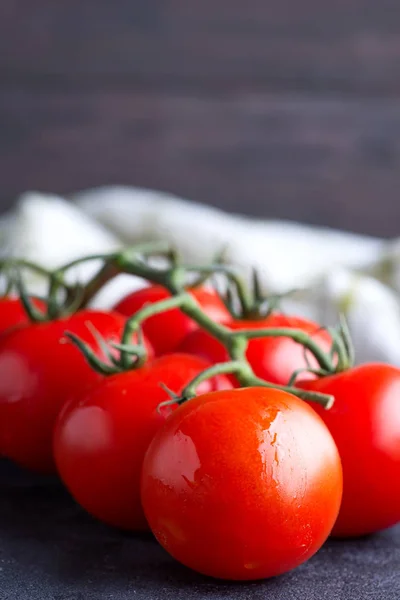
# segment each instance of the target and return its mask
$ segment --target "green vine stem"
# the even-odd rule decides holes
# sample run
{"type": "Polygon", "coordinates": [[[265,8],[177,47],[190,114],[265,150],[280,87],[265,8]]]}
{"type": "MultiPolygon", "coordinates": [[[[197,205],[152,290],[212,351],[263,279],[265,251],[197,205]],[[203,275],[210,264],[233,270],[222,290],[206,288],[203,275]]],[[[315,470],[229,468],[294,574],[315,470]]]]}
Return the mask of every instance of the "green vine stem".
{"type": "MultiPolygon", "coordinates": [[[[123,343],[128,344],[132,336],[138,329],[144,320],[159,313],[178,307],[221,342],[226,347],[231,358],[230,362],[218,364],[205,371],[192,381],[186,389],[183,396],[190,397],[193,393],[193,388],[197,387],[201,382],[218,374],[229,373],[235,374],[240,383],[245,386],[261,386],[279,389],[292,393],[304,399],[318,402],[327,408],[333,404],[333,398],[324,394],[310,392],[287,386],[279,386],[268,382],[256,376],[246,358],[247,345],[250,339],[266,337],[289,337],[295,341],[302,344],[312,352],[318,361],[322,369],[332,372],[334,368],[327,354],[322,351],[313,339],[302,331],[284,328],[233,331],[223,325],[216,323],[202,311],[200,307],[191,295],[187,293],[182,293],[169,299],[150,305],[139,311],[127,321],[123,337],[123,343]]],[[[121,350],[121,365],[123,369],[131,368],[131,357],[121,350]]]]}
{"type": "Polygon", "coordinates": [[[287,337],[302,345],[313,354],[319,365],[321,374],[332,373],[335,369],[333,362],[334,353],[338,355],[337,369],[346,368],[353,351],[345,322],[341,321],[339,330],[332,330],[333,345],[331,354],[325,353],[311,337],[301,330],[282,328],[246,329],[233,331],[224,325],[215,322],[202,310],[193,296],[184,290],[188,273],[193,272],[200,278],[218,272],[224,274],[228,280],[228,285],[235,284],[241,307],[250,312],[253,304],[261,301],[260,285],[255,274],[253,284],[253,297],[232,268],[219,264],[200,267],[179,265],[176,255],[167,244],[142,244],[121,252],[92,255],[72,261],[52,272],[26,261],[16,259],[12,264],[24,268],[30,268],[49,279],[49,289],[47,301],[47,314],[43,314],[35,308],[27,293],[18,270],[16,279],[22,302],[32,320],[39,321],[57,318],[85,307],[91,299],[107,282],[120,273],[130,273],[163,286],[171,293],[171,298],[145,307],[127,321],[120,344],[111,344],[119,353],[120,359],[116,358],[105,348],[106,344],[98,340],[108,359],[108,363],[103,362],[85,343],[72,334],[66,333],[85,355],[91,366],[107,375],[140,366],[146,358],[146,351],[141,334],[141,324],[150,317],[165,311],[179,308],[226,347],[231,360],[227,363],[216,365],[197,377],[185,390],[185,395],[190,395],[200,382],[219,373],[233,373],[242,385],[272,387],[291,392],[300,397],[319,402],[326,407],[330,407],[334,399],[323,394],[308,392],[290,386],[277,386],[261,379],[256,376],[246,358],[247,345],[251,339],[266,337],[287,337]],[[67,286],[64,277],[67,271],[85,262],[99,260],[104,262],[99,270],[85,286],[67,286]],[[150,257],[161,257],[168,261],[167,268],[156,268],[148,263],[150,257]],[[67,301],[61,306],[57,297],[61,287],[65,290],[67,301]],[[139,341],[135,346],[131,345],[132,336],[136,333],[139,341]]]}
{"type": "MultiPolygon", "coordinates": [[[[92,299],[103,286],[122,271],[118,265],[118,261],[121,251],[111,253],[95,254],[76,259],[52,271],[25,259],[11,258],[0,260],[0,269],[9,273],[9,284],[7,292],[15,286],[25,310],[32,322],[43,322],[69,316],[86,307],[92,299]],[[46,310],[37,309],[26,287],[22,274],[23,270],[30,270],[48,281],[48,289],[47,296],[43,299],[46,304],[46,310]],[[102,266],[85,286],[79,283],[73,284],[67,283],[65,276],[68,271],[81,264],[99,260],[103,262],[102,266]]],[[[156,256],[166,258],[170,251],[169,245],[163,243],[141,244],[123,252],[137,263],[141,260],[156,256]]]]}
{"type": "Polygon", "coordinates": [[[237,269],[229,265],[223,264],[219,261],[216,261],[210,265],[200,266],[186,266],[187,270],[195,271],[203,274],[203,277],[219,274],[223,274],[226,280],[227,286],[225,291],[220,291],[220,295],[227,308],[234,318],[239,318],[247,320],[254,320],[265,319],[276,306],[281,296],[272,296],[268,298],[262,295],[260,282],[256,269],[252,273],[252,284],[248,285],[243,278],[238,274],[237,269]]]}
{"type": "Polygon", "coordinates": [[[226,295],[223,299],[234,318],[255,319],[265,318],[275,307],[281,296],[273,296],[268,299],[262,296],[257,273],[253,271],[253,281],[252,286],[248,286],[233,267],[222,263],[223,257],[221,253],[217,254],[211,265],[182,265],[175,250],[166,243],[161,242],[138,245],[127,249],[106,254],[95,254],[76,259],[51,272],[43,270],[43,275],[52,276],[54,285],[58,281],[58,287],[66,290],[69,303],[76,299],[78,287],[79,299],[75,308],[81,309],[86,307],[105,284],[120,273],[130,273],[167,287],[172,294],[179,293],[187,287],[191,288],[199,286],[208,278],[218,273],[223,274],[227,283],[226,295]],[[81,264],[99,260],[104,263],[92,278],[83,286],[66,285],[65,280],[65,273],[81,264]],[[167,270],[152,268],[145,262],[152,257],[162,258],[168,262],[167,270]],[[240,307],[240,315],[234,307],[233,295],[240,307]],[[188,283],[188,276],[191,272],[196,277],[192,283],[188,283]]]}
{"type": "Polygon", "coordinates": [[[270,337],[283,337],[290,338],[294,341],[302,345],[312,353],[316,359],[322,370],[329,372],[334,371],[334,366],[329,355],[323,351],[315,340],[310,336],[301,330],[286,328],[266,328],[257,330],[249,329],[245,329],[232,332],[233,337],[243,336],[248,340],[252,339],[270,337]]]}
{"type": "Polygon", "coordinates": [[[202,382],[222,374],[234,374],[241,384],[246,387],[265,387],[279,390],[293,394],[302,399],[308,401],[312,401],[322,405],[327,410],[333,406],[335,398],[331,395],[301,390],[290,386],[284,386],[270,383],[254,375],[253,371],[248,365],[247,361],[239,359],[217,364],[205,370],[193,379],[184,389],[179,399],[174,401],[180,404],[190,399],[196,395],[197,388],[202,382]]]}
{"type": "Polygon", "coordinates": [[[27,260],[18,258],[11,258],[5,258],[0,260],[0,271],[18,268],[30,270],[39,275],[43,277],[48,277],[51,275],[51,271],[37,264],[27,260]]]}
{"type": "Polygon", "coordinates": [[[127,322],[123,336],[123,343],[128,344],[132,335],[144,320],[158,313],[178,307],[201,327],[205,329],[226,347],[231,356],[235,353],[235,346],[240,340],[267,337],[288,337],[306,347],[315,357],[321,368],[325,371],[332,372],[334,367],[331,357],[321,349],[314,339],[301,330],[285,328],[242,329],[233,331],[222,324],[214,322],[208,315],[203,312],[193,296],[186,292],[182,292],[181,276],[182,267],[169,269],[162,271],[156,271],[145,264],[136,265],[132,263],[125,263],[123,258],[120,264],[124,270],[140,276],[150,281],[159,283],[168,289],[174,297],[161,302],[147,306],[132,317],[127,322]]]}
{"type": "Polygon", "coordinates": [[[339,316],[339,329],[340,335],[343,341],[345,351],[345,355],[347,358],[347,363],[345,364],[345,368],[349,368],[353,366],[355,361],[355,351],[353,343],[347,321],[345,315],[341,313],[339,316]]]}
{"type": "Polygon", "coordinates": [[[82,295],[79,302],[78,309],[86,308],[90,302],[103,287],[111,280],[118,275],[118,270],[112,262],[106,261],[96,274],[92,278],[83,288],[82,295]]]}
{"type": "Polygon", "coordinates": [[[51,271],[37,264],[27,260],[14,257],[0,259],[0,272],[4,274],[6,278],[6,283],[3,295],[6,296],[12,294],[14,287],[18,293],[18,278],[20,278],[21,271],[26,270],[31,271],[36,275],[40,277],[47,278],[51,277],[51,271]]]}
{"type": "Polygon", "coordinates": [[[109,253],[99,253],[85,256],[71,261],[63,265],[55,271],[61,274],[75,267],[87,262],[99,260],[104,261],[104,263],[114,263],[117,265],[122,261],[131,261],[136,262],[139,256],[144,256],[147,258],[154,256],[167,258],[171,256],[171,248],[170,244],[163,242],[155,242],[151,243],[144,243],[124,249],[109,253]]]}
{"type": "MultiPolygon", "coordinates": [[[[298,389],[292,386],[277,386],[256,376],[246,358],[246,353],[249,341],[256,338],[271,337],[283,337],[290,338],[304,347],[314,356],[319,365],[319,373],[324,375],[333,373],[348,366],[351,352],[346,329],[342,322],[339,328],[331,331],[333,341],[331,353],[324,352],[313,338],[300,329],[274,328],[231,330],[230,328],[215,322],[203,311],[193,296],[185,290],[188,273],[203,274],[224,273],[230,282],[236,280],[231,268],[218,264],[204,267],[186,266],[179,264],[170,249],[147,246],[108,255],[90,257],[104,260],[104,265],[90,283],[89,287],[90,293],[86,294],[85,301],[94,290],[98,291],[105,281],[120,273],[128,273],[141,277],[154,284],[162,285],[171,293],[171,297],[159,302],[145,307],[127,321],[120,344],[112,345],[120,351],[119,359],[113,358],[112,365],[108,364],[102,369],[103,363],[89,351],[85,345],[72,336],[69,336],[85,354],[92,366],[106,374],[127,370],[138,366],[138,361],[143,359],[142,345],[130,346],[133,334],[140,334],[141,326],[145,320],[159,313],[178,308],[223,344],[226,348],[231,360],[226,363],[213,366],[190,383],[185,392],[189,396],[200,382],[219,373],[233,373],[242,385],[271,387],[290,392],[302,398],[320,403],[328,409],[332,404],[333,398],[327,395],[298,389]],[[151,256],[161,256],[169,262],[166,268],[152,267],[147,260],[151,256]],[[338,357],[335,364],[334,357],[338,357]]],[[[250,297],[238,278],[238,287],[242,302],[249,303],[250,297]]],[[[64,269],[68,269],[79,264],[82,260],[68,264],[64,269]]],[[[258,284],[255,284],[256,292],[259,296],[258,284]]]]}
{"type": "MultiPolygon", "coordinates": [[[[87,307],[90,302],[103,287],[116,276],[122,272],[118,264],[118,260],[121,255],[121,250],[116,252],[105,254],[94,254],[70,261],[53,272],[53,276],[63,281],[66,273],[72,269],[84,263],[99,261],[103,262],[102,266],[88,282],[83,286],[79,284],[72,287],[72,299],[70,294],[70,301],[78,295],[78,300],[74,307],[75,311],[87,307]]],[[[137,245],[123,251],[123,256],[127,255],[137,263],[142,256],[148,259],[154,256],[172,259],[170,245],[163,242],[156,242],[137,245]]]]}
{"type": "MultiPolygon", "coordinates": [[[[99,291],[111,280],[119,274],[126,273],[145,278],[148,273],[152,272],[152,277],[147,280],[164,285],[163,270],[150,266],[145,262],[152,258],[157,258],[167,261],[168,265],[167,269],[171,276],[171,284],[175,294],[186,286],[187,273],[192,272],[197,273],[197,278],[189,287],[195,287],[202,284],[213,271],[214,266],[208,267],[203,270],[197,267],[189,268],[181,266],[176,250],[165,242],[152,242],[137,245],[124,250],[105,254],[95,254],[76,259],[64,265],[53,272],[53,276],[62,280],[66,272],[84,263],[101,260],[103,264],[94,276],[84,286],[80,286],[81,292],[78,309],[85,308],[99,291]],[[173,279],[176,285],[172,285],[173,279]]],[[[219,254],[214,258],[218,266],[221,258],[219,254]]]]}
{"type": "MultiPolygon", "coordinates": [[[[306,348],[314,355],[320,366],[324,371],[330,372],[334,371],[334,365],[329,355],[322,350],[314,339],[301,330],[286,328],[273,328],[233,330],[221,324],[214,321],[203,312],[194,298],[188,293],[184,292],[170,298],[148,306],[138,312],[127,321],[123,335],[123,344],[127,345],[132,336],[138,329],[143,321],[150,317],[174,308],[179,308],[199,325],[205,329],[226,346],[231,356],[236,354],[237,347],[241,347],[243,340],[247,342],[251,339],[270,337],[289,337],[306,348]]],[[[125,362],[125,367],[129,369],[129,364],[125,362]]]]}
{"type": "MultiPolygon", "coordinates": [[[[246,359],[246,353],[249,340],[264,337],[288,337],[303,345],[314,355],[322,370],[332,372],[334,368],[330,355],[325,353],[311,337],[301,330],[284,328],[239,330],[233,331],[228,327],[213,321],[200,307],[197,302],[191,294],[183,290],[183,284],[186,274],[185,267],[173,265],[166,269],[155,269],[142,261],[132,260],[132,255],[128,258],[123,254],[116,258],[117,266],[117,271],[131,273],[144,278],[153,283],[159,283],[169,290],[172,296],[167,299],[145,307],[127,321],[119,348],[120,352],[120,359],[119,364],[113,367],[117,370],[127,370],[136,366],[137,360],[132,355],[129,344],[133,334],[139,332],[142,322],[155,315],[175,308],[179,308],[200,326],[205,329],[226,347],[231,359],[229,363],[212,367],[212,371],[208,370],[201,376],[205,379],[216,373],[227,372],[235,373],[241,384],[246,386],[253,385],[278,388],[290,392],[300,397],[319,402],[326,407],[331,406],[333,399],[329,396],[317,393],[312,393],[287,386],[276,386],[257,377],[246,359]]],[[[110,368],[108,364],[104,371],[105,375],[110,372],[110,368]]],[[[87,349],[86,354],[93,366],[93,357],[88,355],[87,349]]],[[[85,348],[81,344],[80,349],[85,352],[85,348]]]]}

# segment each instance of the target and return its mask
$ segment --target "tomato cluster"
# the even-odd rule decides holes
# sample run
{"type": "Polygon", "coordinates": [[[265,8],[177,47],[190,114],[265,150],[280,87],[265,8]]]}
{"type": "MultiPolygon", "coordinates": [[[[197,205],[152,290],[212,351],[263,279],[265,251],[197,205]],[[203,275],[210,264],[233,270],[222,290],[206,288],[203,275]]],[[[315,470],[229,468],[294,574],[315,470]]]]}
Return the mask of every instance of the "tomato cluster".
{"type": "MultiPolygon", "coordinates": [[[[112,526],[132,531],[150,528],[161,545],[180,562],[204,574],[231,580],[254,580],[281,574],[310,559],[331,534],[342,537],[365,535],[396,524],[400,519],[400,370],[388,365],[376,364],[342,369],[334,350],[334,337],[319,324],[274,312],[249,319],[233,317],[215,290],[199,286],[186,293],[203,316],[198,320],[184,311],[184,304],[150,316],[128,341],[144,347],[147,361],[122,362],[121,353],[127,350],[127,320],[143,309],[172,297],[171,290],[157,283],[130,294],[110,310],[78,309],[76,313],[37,323],[30,322],[18,297],[0,299],[0,454],[37,473],[57,473],[76,501],[96,518],[112,526]],[[263,336],[249,341],[243,358],[255,384],[246,386],[228,347],[223,342],[227,334],[269,329],[284,328],[284,336],[263,336]],[[332,370],[325,373],[314,354],[298,342],[299,331],[318,344],[332,370]],[[336,399],[329,411],[309,399],[319,394],[336,399]],[[192,379],[198,383],[195,397],[188,393],[192,379]],[[287,387],[292,374],[299,373],[294,387],[287,387]],[[226,367],[232,359],[232,372],[226,367]],[[210,377],[202,376],[211,368],[210,377]]],[[[34,300],[36,308],[43,309],[45,302],[34,300]]]]}

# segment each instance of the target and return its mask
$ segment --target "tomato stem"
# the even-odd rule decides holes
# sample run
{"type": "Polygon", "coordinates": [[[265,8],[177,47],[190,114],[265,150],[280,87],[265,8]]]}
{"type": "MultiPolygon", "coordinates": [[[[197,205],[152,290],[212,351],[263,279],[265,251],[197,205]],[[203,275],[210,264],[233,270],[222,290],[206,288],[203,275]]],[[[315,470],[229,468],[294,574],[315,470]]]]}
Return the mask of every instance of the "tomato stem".
{"type": "Polygon", "coordinates": [[[249,329],[243,329],[230,332],[233,337],[244,337],[248,340],[253,339],[269,337],[287,337],[302,345],[309,350],[317,360],[321,368],[329,372],[334,371],[334,366],[328,354],[322,350],[316,341],[302,330],[281,327],[281,328],[249,329]]]}
{"type": "Polygon", "coordinates": [[[22,278],[22,271],[27,270],[32,271],[36,275],[47,278],[51,277],[51,272],[43,267],[25,259],[14,258],[0,259],[0,272],[4,272],[6,279],[6,285],[4,293],[5,296],[9,295],[15,287],[21,298],[21,302],[28,317],[33,321],[37,320],[41,321],[45,320],[45,313],[38,310],[31,301],[22,278]]]}
{"type": "Polygon", "coordinates": [[[5,259],[0,259],[0,271],[7,270],[11,268],[26,269],[30,270],[41,276],[46,277],[50,276],[51,272],[42,266],[27,260],[18,258],[9,258],[5,259]]]}
{"type": "MultiPolygon", "coordinates": [[[[233,331],[224,325],[217,323],[204,312],[190,293],[181,290],[172,277],[171,271],[155,272],[146,265],[140,264],[136,270],[132,264],[129,267],[130,272],[134,271],[152,282],[161,283],[174,295],[170,298],[145,307],[127,321],[123,337],[123,343],[127,344],[132,334],[144,320],[162,312],[175,308],[179,308],[199,325],[221,342],[227,349],[231,357],[235,350],[235,344],[246,343],[246,349],[249,339],[267,337],[286,337],[290,338],[306,347],[315,357],[322,369],[331,372],[334,368],[332,361],[327,353],[320,348],[313,338],[301,330],[286,328],[247,329],[233,331]]],[[[129,368],[128,363],[125,364],[129,368]]]]}
{"type": "Polygon", "coordinates": [[[14,282],[18,291],[21,303],[27,315],[32,322],[44,322],[46,319],[46,312],[42,311],[35,307],[35,306],[28,294],[26,287],[24,283],[20,272],[16,269],[14,277],[14,282]]]}
{"type": "Polygon", "coordinates": [[[135,246],[123,252],[119,251],[105,254],[95,254],[75,259],[52,271],[27,260],[18,258],[11,258],[0,260],[0,270],[10,273],[8,291],[15,285],[19,294],[26,313],[32,322],[44,322],[68,316],[87,306],[92,299],[107,282],[123,271],[118,265],[118,260],[122,253],[127,261],[127,258],[138,264],[142,256],[148,258],[153,256],[166,257],[172,252],[169,245],[165,243],[148,243],[135,246]],[[40,311],[35,307],[31,300],[22,277],[22,271],[26,269],[32,271],[36,274],[48,280],[48,290],[47,297],[43,299],[46,303],[46,311],[40,311]],[[103,265],[86,285],[77,284],[71,285],[66,282],[65,275],[69,270],[81,264],[98,260],[103,261],[103,265]]]}
{"type": "Polygon", "coordinates": [[[113,375],[121,371],[117,366],[113,364],[109,364],[101,360],[91,348],[76,335],[73,333],[65,330],[64,334],[69,340],[77,346],[80,351],[84,354],[85,358],[90,366],[95,370],[105,375],[113,375]]]}
{"type": "Polygon", "coordinates": [[[350,333],[347,321],[344,314],[341,313],[339,316],[339,325],[341,336],[343,340],[346,355],[347,359],[347,368],[353,367],[355,360],[355,351],[354,347],[350,333]]]}
{"type": "Polygon", "coordinates": [[[139,333],[142,322],[151,316],[179,307],[182,307],[186,299],[187,293],[184,292],[179,295],[161,301],[145,307],[136,313],[134,316],[127,320],[123,333],[121,344],[124,347],[121,350],[121,368],[125,370],[132,368],[132,362],[131,353],[126,351],[134,333],[139,333]]]}
{"type": "Polygon", "coordinates": [[[185,388],[182,393],[181,397],[176,403],[181,404],[195,396],[198,386],[203,382],[216,376],[223,374],[234,374],[244,387],[263,387],[276,389],[290,393],[304,400],[318,403],[326,409],[330,409],[333,405],[334,401],[334,396],[317,392],[312,392],[295,388],[291,386],[286,386],[270,383],[254,375],[252,370],[246,361],[240,360],[234,360],[224,363],[219,363],[205,370],[193,379],[185,388]]]}
{"type": "MultiPolygon", "coordinates": [[[[83,291],[85,303],[106,281],[120,273],[130,273],[165,287],[171,294],[171,298],[146,306],[130,318],[126,323],[120,344],[114,344],[114,348],[120,351],[119,359],[113,357],[113,366],[102,362],[90,352],[83,342],[79,342],[73,336],[69,336],[85,354],[91,365],[105,374],[135,368],[143,362],[145,356],[142,342],[137,347],[129,345],[134,333],[139,335],[141,326],[146,319],[166,311],[178,308],[195,322],[223,344],[227,350],[230,358],[229,362],[216,365],[202,373],[188,386],[186,392],[189,396],[202,380],[221,373],[233,373],[242,385],[272,387],[284,390],[306,399],[318,402],[327,408],[334,402],[331,396],[297,389],[291,385],[279,386],[263,380],[256,376],[246,358],[247,347],[251,339],[267,337],[287,337],[300,344],[315,357],[319,365],[318,374],[330,374],[345,368],[349,362],[351,351],[351,345],[346,324],[342,320],[339,328],[330,330],[333,341],[331,353],[324,352],[313,338],[300,329],[274,328],[232,330],[228,327],[216,322],[203,311],[193,296],[185,289],[188,273],[196,273],[202,275],[223,274],[226,278],[228,290],[234,285],[242,309],[249,311],[258,303],[265,302],[261,295],[260,285],[256,274],[253,275],[253,291],[251,295],[233,268],[219,264],[204,266],[185,266],[179,263],[177,255],[164,245],[144,245],[117,253],[87,257],[86,260],[103,258],[105,264],[83,291]],[[161,257],[168,262],[167,267],[152,266],[147,259],[153,256],[161,257]],[[335,354],[338,358],[336,368],[334,362],[335,354]]],[[[75,266],[85,259],[65,265],[62,270],[75,266]]]]}
{"type": "Polygon", "coordinates": [[[104,286],[111,280],[118,275],[118,270],[112,262],[106,261],[98,271],[89,282],[85,285],[82,297],[79,305],[79,309],[85,308],[89,303],[104,286]]]}
{"type": "MultiPolygon", "coordinates": [[[[190,293],[179,290],[180,270],[177,277],[173,277],[177,272],[175,266],[169,270],[153,272],[147,265],[141,264],[137,270],[134,265],[130,264],[129,269],[153,282],[161,283],[175,296],[147,306],[138,312],[128,320],[124,331],[122,343],[126,346],[143,321],[162,312],[178,308],[217,339],[227,348],[231,361],[213,366],[195,379],[189,386],[189,395],[203,379],[209,379],[213,374],[228,373],[234,373],[241,384],[246,386],[253,385],[278,388],[292,393],[300,397],[318,402],[327,408],[333,404],[333,398],[324,394],[312,393],[287,386],[279,386],[265,381],[256,376],[246,358],[246,350],[250,339],[266,337],[288,337],[305,346],[315,357],[323,370],[331,372],[334,368],[332,361],[327,353],[323,352],[313,338],[302,331],[286,328],[263,329],[257,330],[250,329],[233,331],[229,328],[212,320],[201,308],[190,293]]],[[[122,349],[121,354],[121,368],[128,369],[132,367],[131,356],[122,349]]]]}
{"type": "Polygon", "coordinates": [[[276,307],[281,296],[271,296],[267,298],[262,295],[260,281],[257,271],[253,269],[252,276],[252,285],[250,286],[245,282],[244,278],[240,276],[235,268],[230,265],[225,265],[218,262],[213,264],[204,266],[187,266],[186,269],[193,270],[208,276],[219,273],[224,275],[226,282],[226,291],[218,291],[227,308],[234,318],[239,318],[245,320],[252,320],[265,319],[276,307]]]}

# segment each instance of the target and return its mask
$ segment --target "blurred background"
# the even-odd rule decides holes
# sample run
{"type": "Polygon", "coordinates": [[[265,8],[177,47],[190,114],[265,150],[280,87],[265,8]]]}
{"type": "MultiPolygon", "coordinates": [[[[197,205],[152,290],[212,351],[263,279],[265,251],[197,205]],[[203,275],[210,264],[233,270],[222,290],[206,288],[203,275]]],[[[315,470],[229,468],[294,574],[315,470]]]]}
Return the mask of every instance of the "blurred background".
{"type": "Polygon", "coordinates": [[[0,199],[2,211],[11,206],[20,192],[30,189],[66,193],[98,185],[116,183],[136,185],[165,190],[232,211],[261,216],[286,218],[384,236],[398,236],[400,211],[400,2],[396,0],[282,0],[272,3],[261,0],[43,0],[1,0],[0,9],[0,199]]]}

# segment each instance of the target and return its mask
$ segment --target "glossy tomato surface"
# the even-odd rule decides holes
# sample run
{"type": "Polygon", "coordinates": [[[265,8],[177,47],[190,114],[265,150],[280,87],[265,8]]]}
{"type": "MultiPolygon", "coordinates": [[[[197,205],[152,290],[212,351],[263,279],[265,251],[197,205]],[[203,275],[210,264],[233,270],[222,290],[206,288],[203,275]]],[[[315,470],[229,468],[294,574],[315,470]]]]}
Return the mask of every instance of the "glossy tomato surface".
{"type": "MultiPolygon", "coordinates": [[[[177,308],[154,316],[143,322],[143,330],[154,348],[156,355],[159,355],[176,350],[178,346],[188,334],[198,328],[197,324],[177,308]]],[[[170,297],[170,293],[161,286],[153,285],[134,292],[126,297],[115,306],[116,311],[128,317],[134,314],[144,307],[170,297]]],[[[217,322],[229,319],[229,313],[216,292],[210,289],[199,286],[190,292],[207,314],[217,322]]]]}
{"type": "MultiPolygon", "coordinates": [[[[307,367],[306,355],[309,363],[313,367],[317,367],[317,362],[310,352],[304,352],[304,347],[287,337],[267,338],[251,339],[247,352],[247,357],[256,375],[269,382],[281,385],[286,385],[294,371],[307,367]]],[[[233,320],[225,324],[233,330],[248,329],[279,328],[300,329],[312,337],[321,347],[325,351],[329,351],[332,343],[330,335],[316,323],[302,318],[277,314],[273,314],[263,320],[250,321],[246,320],[233,320]]],[[[223,362],[228,359],[228,354],[222,344],[205,331],[200,329],[189,334],[179,346],[179,351],[192,353],[208,360],[213,363],[223,362]]],[[[304,372],[299,376],[299,380],[316,378],[312,373],[304,372]]]]}
{"type": "Polygon", "coordinates": [[[101,355],[98,345],[88,325],[92,324],[106,341],[119,341],[126,320],[119,314],[96,311],[82,311],[69,318],[46,323],[23,326],[6,333],[0,340],[0,449],[2,454],[23,466],[38,472],[52,473],[55,469],[52,453],[52,436],[54,423],[60,409],[70,396],[99,380],[103,377],[89,367],[82,353],[63,334],[67,329],[79,336],[101,355]]]}
{"type": "MultiPolygon", "coordinates": [[[[158,405],[168,399],[168,394],[159,384],[164,383],[169,389],[178,394],[199,373],[210,365],[198,357],[179,354],[158,358],[138,371],[130,371],[106,378],[95,386],[77,402],[71,401],[64,408],[59,417],[54,436],[54,454],[58,470],[63,481],[77,502],[98,519],[119,528],[131,530],[142,530],[148,528],[141,505],[140,494],[140,477],[143,458],[151,439],[167,417],[177,405],[165,407],[157,411],[158,405]]],[[[225,377],[221,376],[205,383],[199,388],[206,392],[231,386],[225,377]]]]}
{"type": "MultiPolygon", "coordinates": [[[[0,334],[17,325],[24,324],[28,324],[30,321],[28,315],[27,315],[20,299],[15,297],[0,297],[0,334]]],[[[45,308],[45,303],[38,299],[34,299],[33,303],[36,308],[44,310],[45,308]]]]}
{"type": "Polygon", "coordinates": [[[339,374],[313,381],[301,383],[301,387],[334,395],[335,402],[332,408],[327,411],[314,404],[312,405],[325,422],[336,442],[342,459],[344,483],[342,506],[332,534],[339,537],[358,536],[371,533],[388,527],[400,521],[400,370],[386,364],[365,364],[339,374]]]}
{"type": "Polygon", "coordinates": [[[144,460],[142,475],[142,501],[146,517],[155,536],[166,550],[182,563],[201,573],[218,578],[237,580],[255,580],[281,574],[303,563],[319,549],[329,535],[338,514],[342,491],[342,472],[337,448],[324,423],[306,403],[287,393],[263,388],[247,388],[206,394],[187,402],[173,413],[152,440],[144,460]]]}

